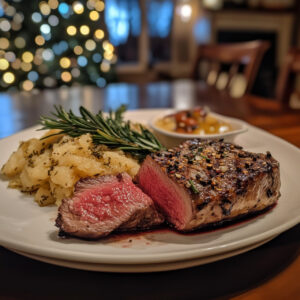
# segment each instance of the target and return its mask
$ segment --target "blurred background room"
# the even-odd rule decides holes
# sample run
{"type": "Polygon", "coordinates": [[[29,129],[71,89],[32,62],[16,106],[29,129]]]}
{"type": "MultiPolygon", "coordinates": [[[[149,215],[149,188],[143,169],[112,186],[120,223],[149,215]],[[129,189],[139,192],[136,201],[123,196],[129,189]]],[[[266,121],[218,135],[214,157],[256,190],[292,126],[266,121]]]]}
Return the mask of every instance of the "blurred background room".
{"type": "MultiPolygon", "coordinates": [[[[0,0],[0,80],[2,120],[9,118],[10,97],[37,97],[44,105],[53,95],[47,91],[55,89],[62,98],[72,98],[73,108],[84,98],[88,100],[90,91],[98,91],[106,100],[99,107],[106,109],[115,108],[125,102],[131,109],[144,106],[161,107],[171,106],[186,107],[192,81],[203,82],[221,92],[227,93],[234,98],[239,98],[246,94],[252,94],[272,100],[291,104],[295,108],[300,107],[299,94],[300,79],[292,73],[299,67],[299,63],[292,68],[289,62],[300,55],[297,50],[300,46],[300,18],[299,1],[285,0],[114,0],[65,1],[51,0],[46,1],[0,0]],[[146,91],[142,100],[140,87],[145,86],[146,91]]],[[[13,132],[9,129],[3,136],[13,132]]],[[[22,127],[14,125],[16,130],[22,127]]]]}

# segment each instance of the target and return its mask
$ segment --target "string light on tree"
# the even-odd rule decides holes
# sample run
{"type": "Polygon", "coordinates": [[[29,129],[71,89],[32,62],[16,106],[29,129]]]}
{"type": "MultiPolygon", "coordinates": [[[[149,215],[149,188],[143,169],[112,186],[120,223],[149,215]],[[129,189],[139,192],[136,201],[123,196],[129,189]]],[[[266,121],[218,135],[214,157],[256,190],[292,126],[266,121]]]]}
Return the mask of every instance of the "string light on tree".
{"type": "Polygon", "coordinates": [[[75,13],[78,14],[82,14],[84,11],[84,7],[82,3],[78,1],[76,1],[72,4],[74,5],[72,6],[75,13]]]}
{"type": "Polygon", "coordinates": [[[9,65],[9,63],[6,59],[2,58],[0,60],[0,70],[4,70],[8,69],[9,65]]]}
{"type": "Polygon", "coordinates": [[[3,81],[7,84],[12,84],[15,80],[15,75],[11,72],[5,72],[3,75],[3,81]]]}
{"type": "Polygon", "coordinates": [[[90,30],[88,26],[87,25],[83,25],[81,26],[80,27],[80,33],[83,35],[88,35],[90,32],[90,30]]]}
{"type": "Polygon", "coordinates": [[[76,27],[72,25],[68,26],[66,30],[68,34],[68,35],[72,36],[76,35],[77,31],[76,27]]]}
{"type": "Polygon", "coordinates": [[[59,63],[62,68],[69,68],[71,66],[71,62],[69,58],[65,57],[64,57],[60,59],[59,63]]]}
{"type": "Polygon", "coordinates": [[[117,59],[113,45],[107,40],[105,31],[103,11],[105,7],[104,1],[98,0],[83,1],[79,0],[68,1],[48,0],[37,1],[37,5],[32,9],[24,8],[27,2],[23,0],[6,1],[1,0],[4,8],[0,20],[0,72],[0,89],[8,89],[13,86],[28,92],[38,88],[50,88],[62,85],[85,84],[95,84],[99,87],[105,86],[113,77],[112,65],[117,59]]]}

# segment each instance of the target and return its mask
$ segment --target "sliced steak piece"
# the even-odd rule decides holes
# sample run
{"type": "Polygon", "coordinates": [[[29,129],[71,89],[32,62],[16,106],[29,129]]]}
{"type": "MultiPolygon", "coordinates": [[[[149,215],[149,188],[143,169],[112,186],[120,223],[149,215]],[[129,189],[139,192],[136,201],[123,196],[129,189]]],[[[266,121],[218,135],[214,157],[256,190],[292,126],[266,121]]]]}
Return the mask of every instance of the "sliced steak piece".
{"type": "Polygon", "coordinates": [[[73,198],[63,200],[58,212],[56,224],[63,233],[84,238],[99,238],[107,235],[121,226],[123,230],[126,229],[142,229],[157,225],[163,222],[163,218],[156,210],[150,197],[143,193],[132,181],[130,176],[126,172],[115,176],[111,175],[82,179],[76,185],[73,198]]]}
{"type": "Polygon", "coordinates": [[[280,184],[279,163],[269,154],[257,154],[244,151],[240,146],[215,140],[205,141],[194,139],[186,142],[177,147],[148,156],[142,165],[137,176],[137,180],[143,191],[149,195],[164,214],[168,222],[172,224],[178,230],[186,231],[236,218],[251,213],[261,211],[275,204],[280,195],[280,184]]]}

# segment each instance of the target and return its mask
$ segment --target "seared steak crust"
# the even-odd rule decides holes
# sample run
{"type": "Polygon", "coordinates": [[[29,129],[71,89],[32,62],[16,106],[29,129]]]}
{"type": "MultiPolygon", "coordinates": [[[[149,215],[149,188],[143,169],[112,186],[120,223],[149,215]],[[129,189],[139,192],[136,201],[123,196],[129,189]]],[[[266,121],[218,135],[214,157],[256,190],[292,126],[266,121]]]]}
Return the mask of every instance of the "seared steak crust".
{"type": "Polygon", "coordinates": [[[139,185],[155,202],[165,215],[167,220],[179,230],[192,230],[210,224],[230,219],[253,212],[258,212],[276,203],[280,195],[280,187],[279,164],[270,154],[252,153],[244,150],[239,146],[219,140],[209,140],[205,141],[195,139],[187,141],[179,146],[168,150],[152,154],[144,162],[138,174],[139,185]],[[161,184],[151,184],[155,180],[159,180],[161,184]]]}

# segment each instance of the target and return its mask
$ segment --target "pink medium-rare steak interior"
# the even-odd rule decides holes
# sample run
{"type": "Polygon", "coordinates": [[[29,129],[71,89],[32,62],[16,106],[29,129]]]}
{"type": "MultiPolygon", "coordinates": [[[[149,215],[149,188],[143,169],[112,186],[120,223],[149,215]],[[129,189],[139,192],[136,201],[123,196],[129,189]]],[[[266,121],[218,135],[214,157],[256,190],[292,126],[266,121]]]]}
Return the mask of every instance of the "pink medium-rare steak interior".
{"type": "Polygon", "coordinates": [[[139,172],[138,177],[138,181],[144,192],[148,194],[164,214],[168,221],[175,226],[179,230],[183,229],[185,225],[191,220],[192,216],[192,208],[188,193],[182,189],[174,182],[163,173],[158,165],[153,160],[149,155],[142,165],[139,172]]]}
{"type": "MultiPolygon", "coordinates": [[[[137,216],[141,219],[145,216],[149,215],[153,216],[153,222],[161,223],[164,219],[156,217],[158,214],[154,208],[152,200],[137,187],[133,183],[130,176],[125,173],[116,176],[108,175],[95,178],[88,178],[81,180],[77,183],[74,195],[71,199],[64,199],[59,209],[59,213],[56,224],[65,233],[81,237],[90,238],[97,238],[106,235],[115,230],[124,223],[131,220],[132,216],[137,216]]],[[[138,225],[143,223],[140,219],[138,225]]],[[[150,226],[151,224],[146,222],[145,224],[150,226]]]]}

